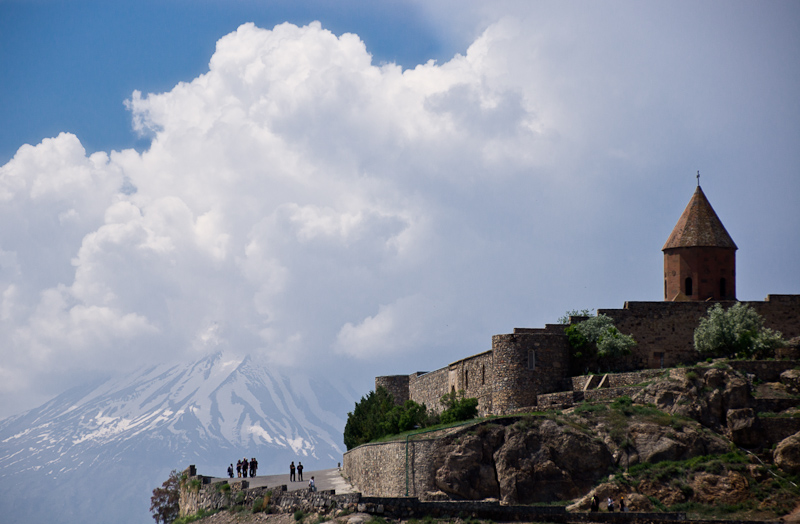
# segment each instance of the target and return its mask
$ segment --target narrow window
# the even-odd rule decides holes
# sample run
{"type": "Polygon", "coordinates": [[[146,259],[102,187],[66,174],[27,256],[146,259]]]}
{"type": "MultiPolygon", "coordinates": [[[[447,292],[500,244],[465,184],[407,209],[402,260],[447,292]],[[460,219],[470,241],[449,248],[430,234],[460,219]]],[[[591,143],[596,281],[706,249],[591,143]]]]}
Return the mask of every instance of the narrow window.
{"type": "Polygon", "coordinates": [[[465,390],[469,388],[469,371],[467,370],[465,370],[465,390]]]}
{"type": "Polygon", "coordinates": [[[665,299],[668,299],[667,290],[667,281],[665,278],[664,283],[664,295],[665,299]]]}
{"type": "Polygon", "coordinates": [[[533,350],[529,350],[528,353],[528,368],[529,370],[533,370],[535,369],[536,361],[535,351],[533,350]]]}
{"type": "Polygon", "coordinates": [[[664,353],[662,352],[655,352],[654,354],[654,358],[659,364],[661,369],[662,368],[664,367],[664,353]]]}
{"type": "Polygon", "coordinates": [[[684,292],[686,296],[691,296],[693,293],[692,285],[692,281],[691,277],[687,277],[685,280],[685,290],[684,292]]]}
{"type": "Polygon", "coordinates": [[[485,385],[485,365],[482,365],[481,368],[481,385],[485,385]]]}
{"type": "Polygon", "coordinates": [[[726,285],[726,280],[724,277],[720,279],[720,298],[726,298],[727,294],[726,285]]]}

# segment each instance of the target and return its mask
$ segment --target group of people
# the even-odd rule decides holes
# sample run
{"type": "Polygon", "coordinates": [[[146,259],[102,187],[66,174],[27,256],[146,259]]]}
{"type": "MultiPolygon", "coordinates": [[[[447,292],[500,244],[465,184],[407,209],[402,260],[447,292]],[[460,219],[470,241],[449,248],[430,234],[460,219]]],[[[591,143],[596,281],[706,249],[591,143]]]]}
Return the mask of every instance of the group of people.
{"type": "MultiPolygon", "coordinates": [[[[289,465],[290,476],[290,482],[303,482],[303,465],[299,461],[296,467],[293,460],[289,465]]],[[[314,476],[311,476],[309,483],[309,491],[316,491],[316,488],[314,476]]]]}
{"type": "MultiPolygon", "coordinates": [[[[249,462],[246,458],[237,461],[235,469],[238,478],[248,478],[248,471],[250,477],[255,477],[258,466],[258,462],[254,456],[249,462]]],[[[229,478],[234,478],[234,468],[233,464],[230,464],[228,471],[229,478]]]]}
{"type": "MultiPolygon", "coordinates": [[[[238,460],[235,467],[231,463],[227,471],[230,478],[234,478],[234,470],[238,478],[247,478],[249,473],[250,478],[256,476],[258,464],[257,460],[253,457],[249,461],[245,458],[238,460]]],[[[298,462],[296,467],[293,460],[289,466],[290,474],[290,482],[303,482],[303,467],[302,462],[298,462]]],[[[311,476],[308,487],[310,491],[317,491],[314,476],[311,476]]]]}
{"type": "MultiPolygon", "coordinates": [[[[595,512],[599,511],[599,501],[596,495],[593,495],[591,499],[591,511],[595,512]]],[[[615,512],[615,507],[614,500],[610,497],[608,497],[607,502],[607,511],[611,512],[615,512]]],[[[619,505],[619,512],[626,512],[627,508],[625,502],[624,496],[620,496],[619,505]]]]}

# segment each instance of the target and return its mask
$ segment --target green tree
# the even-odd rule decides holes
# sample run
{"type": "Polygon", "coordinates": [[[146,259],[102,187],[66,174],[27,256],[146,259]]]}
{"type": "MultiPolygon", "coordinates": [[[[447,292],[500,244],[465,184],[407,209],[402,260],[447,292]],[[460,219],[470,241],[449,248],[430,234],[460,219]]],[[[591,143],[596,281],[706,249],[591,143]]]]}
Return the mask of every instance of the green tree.
{"type": "Polygon", "coordinates": [[[427,425],[428,416],[426,406],[410,400],[406,401],[403,406],[395,405],[393,396],[382,385],[356,403],[354,411],[349,413],[344,433],[344,442],[348,450],[359,445],[369,442],[387,435],[395,434],[427,425]]]}
{"type": "Polygon", "coordinates": [[[394,398],[385,387],[378,387],[375,391],[371,391],[366,397],[362,397],[360,401],[356,403],[353,412],[348,413],[348,417],[344,432],[344,442],[348,450],[364,443],[369,442],[386,434],[386,422],[387,416],[394,407],[394,398]]]}
{"type": "Polygon", "coordinates": [[[179,514],[179,502],[181,477],[177,470],[172,470],[167,480],[163,482],[161,487],[155,488],[152,493],[150,510],[154,519],[157,524],[170,524],[178,518],[179,514]]]}
{"type": "Polygon", "coordinates": [[[632,348],[636,343],[632,336],[623,334],[615,327],[612,319],[606,315],[601,314],[578,323],[571,325],[565,329],[571,348],[572,367],[574,372],[582,372],[584,367],[598,360],[609,366],[617,359],[631,354],[632,348]]]}
{"type": "Polygon", "coordinates": [[[775,349],[785,345],[781,333],[765,327],[763,318],[751,307],[739,302],[725,310],[719,303],[713,305],[708,311],[706,316],[700,319],[699,324],[694,333],[694,347],[701,355],[747,358],[764,358],[773,356],[775,349]]]}
{"type": "Polygon", "coordinates": [[[475,398],[465,398],[465,393],[463,389],[457,393],[454,391],[441,397],[440,401],[445,409],[440,415],[440,423],[447,424],[460,421],[470,420],[477,417],[477,410],[478,400],[475,398]]]}

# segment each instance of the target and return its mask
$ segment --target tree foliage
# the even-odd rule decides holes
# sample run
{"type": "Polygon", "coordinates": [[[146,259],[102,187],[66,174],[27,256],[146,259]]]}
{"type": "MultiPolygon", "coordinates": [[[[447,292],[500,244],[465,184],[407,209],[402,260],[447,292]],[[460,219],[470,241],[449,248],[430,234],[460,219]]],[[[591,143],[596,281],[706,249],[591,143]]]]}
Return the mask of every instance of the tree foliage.
{"type": "Polygon", "coordinates": [[[569,324],[570,317],[587,317],[591,315],[594,310],[586,309],[579,310],[573,309],[565,312],[565,314],[558,318],[558,324],[569,324]]]}
{"type": "Polygon", "coordinates": [[[573,362],[573,368],[578,372],[582,371],[582,367],[598,360],[608,365],[615,360],[631,354],[632,347],[637,343],[632,336],[623,334],[615,327],[611,318],[603,314],[601,314],[578,323],[570,325],[565,331],[572,349],[571,358],[573,362]]]}
{"type": "Polygon", "coordinates": [[[376,391],[370,392],[366,397],[362,397],[360,402],[356,403],[354,411],[349,413],[344,432],[344,442],[348,450],[361,444],[369,442],[387,435],[395,434],[427,425],[428,417],[426,405],[407,400],[402,407],[395,405],[393,396],[383,387],[378,387],[376,391]]]}
{"type": "Polygon", "coordinates": [[[470,420],[477,417],[477,412],[478,400],[475,398],[465,398],[465,393],[463,389],[457,393],[454,391],[441,397],[440,401],[445,409],[440,415],[439,419],[442,424],[447,424],[461,421],[470,420]]]}
{"type": "Polygon", "coordinates": [[[726,310],[718,303],[709,309],[706,316],[701,319],[694,333],[694,341],[695,349],[700,353],[707,356],[749,358],[764,358],[772,356],[775,349],[784,345],[781,333],[765,327],[763,318],[751,307],[742,303],[737,303],[726,310]]]}
{"type": "Polygon", "coordinates": [[[161,487],[155,488],[152,493],[150,510],[153,517],[157,524],[170,524],[178,518],[179,514],[179,508],[180,486],[181,478],[178,470],[172,470],[167,480],[163,482],[161,487]]]}

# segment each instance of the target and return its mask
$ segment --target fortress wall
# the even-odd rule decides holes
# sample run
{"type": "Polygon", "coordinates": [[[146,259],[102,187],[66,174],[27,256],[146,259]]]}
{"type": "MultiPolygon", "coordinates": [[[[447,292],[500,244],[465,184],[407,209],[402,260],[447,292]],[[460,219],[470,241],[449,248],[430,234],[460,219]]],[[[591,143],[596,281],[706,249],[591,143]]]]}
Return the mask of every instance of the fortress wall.
{"type": "Polygon", "coordinates": [[[450,377],[449,366],[435,371],[423,374],[416,373],[409,376],[409,399],[421,404],[425,404],[429,411],[436,413],[440,413],[443,409],[440,400],[442,396],[450,391],[450,377]]]}
{"type": "MultiPolygon", "coordinates": [[[[694,349],[693,334],[700,320],[716,302],[626,302],[624,309],[598,309],[597,314],[605,314],[613,319],[616,326],[622,333],[631,334],[637,342],[631,358],[631,365],[636,368],[651,368],[672,367],[680,363],[694,363],[700,358],[694,349]]],[[[766,301],[744,302],[764,317],[766,326],[779,331],[788,339],[800,335],[800,295],[769,295],[766,301]]],[[[720,302],[726,308],[732,306],[735,302],[720,302]]]]}
{"type": "Polygon", "coordinates": [[[634,368],[650,368],[673,367],[680,363],[689,363],[697,361],[698,357],[693,345],[693,333],[700,319],[707,311],[711,304],[699,302],[626,302],[624,309],[599,309],[596,313],[607,315],[613,319],[616,327],[624,334],[631,334],[638,344],[633,349],[631,363],[634,368]]]}
{"type": "Polygon", "coordinates": [[[409,375],[395,375],[393,376],[383,376],[375,378],[375,392],[381,386],[387,389],[390,394],[394,397],[395,404],[402,405],[409,399],[409,375]]]}
{"type": "Polygon", "coordinates": [[[478,398],[478,411],[480,416],[485,416],[492,413],[493,404],[492,400],[494,376],[492,351],[488,351],[456,362],[449,366],[449,371],[455,382],[454,386],[456,391],[464,390],[466,398],[478,398]]]}
{"type": "Polygon", "coordinates": [[[765,318],[765,327],[780,331],[786,340],[800,336],[800,295],[768,295],[765,301],[761,302],[745,302],[750,305],[760,314],[765,318]]]}
{"type": "Polygon", "coordinates": [[[344,472],[352,484],[365,496],[388,497],[402,497],[406,496],[419,497],[430,491],[436,491],[434,483],[433,455],[441,444],[437,439],[417,440],[364,444],[345,453],[343,459],[344,472]]]}
{"type": "Polygon", "coordinates": [[[538,394],[559,391],[568,372],[568,340],[563,334],[519,334],[496,335],[492,337],[492,349],[494,356],[495,379],[493,401],[493,414],[509,413],[525,407],[536,406],[538,394]],[[530,369],[530,364],[534,364],[534,368],[530,369]]]}

